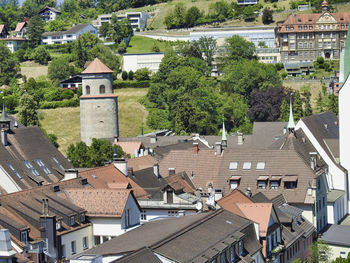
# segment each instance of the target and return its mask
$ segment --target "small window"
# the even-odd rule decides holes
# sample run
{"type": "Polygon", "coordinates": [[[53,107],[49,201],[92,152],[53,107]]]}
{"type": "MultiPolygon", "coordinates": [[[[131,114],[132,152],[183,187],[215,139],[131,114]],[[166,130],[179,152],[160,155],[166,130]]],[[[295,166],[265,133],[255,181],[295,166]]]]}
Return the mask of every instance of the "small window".
{"type": "Polygon", "coordinates": [[[244,162],[243,165],[243,170],[250,170],[251,168],[251,162],[244,162]]]}
{"type": "Polygon", "coordinates": [[[266,181],[258,181],[258,189],[265,189],[266,187],[266,181]]]}
{"type": "Polygon", "coordinates": [[[27,231],[22,231],[21,234],[21,242],[25,243],[26,245],[28,241],[28,236],[27,231]]]}
{"type": "Polygon", "coordinates": [[[100,94],[104,94],[105,92],[105,86],[104,85],[100,85],[99,89],[100,93],[100,94]]]}
{"type": "Polygon", "coordinates": [[[85,221],[85,214],[81,214],[80,217],[80,223],[84,223],[85,221]]]}
{"type": "Polygon", "coordinates": [[[87,85],[85,88],[87,96],[88,95],[90,94],[90,86],[87,85]]]}
{"type": "Polygon", "coordinates": [[[295,189],[297,186],[297,182],[285,182],[285,185],[284,185],[286,189],[295,189]]]}
{"type": "Polygon", "coordinates": [[[89,248],[88,241],[88,237],[86,236],[84,237],[83,238],[83,249],[85,250],[89,248]]]}
{"type": "Polygon", "coordinates": [[[23,179],[22,178],[12,165],[9,163],[8,164],[8,165],[10,168],[15,174],[19,179],[23,179]]]}
{"type": "Polygon", "coordinates": [[[76,241],[72,241],[71,244],[71,254],[73,254],[71,255],[76,254],[76,241]]]}
{"type": "Polygon", "coordinates": [[[279,185],[279,181],[272,181],[270,182],[271,188],[271,189],[276,190],[278,189],[279,185]]]}
{"type": "Polygon", "coordinates": [[[141,210],[140,217],[141,215],[141,220],[147,220],[147,217],[146,210],[141,210]]]}
{"type": "Polygon", "coordinates": [[[25,166],[28,168],[33,175],[38,176],[40,175],[37,171],[32,165],[29,161],[24,161],[25,166]]]}
{"type": "Polygon", "coordinates": [[[168,211],[168,216],[171,217],[176,217],[178,215],[178,211],[176,211],[170,210],[172,211],[168,211]]]}
{"type": "Polygon", "coordinates": [[[243,241],[239,241],[239,249],[238,249],[240,257],[241,256],[243,256],[243,241]]]}
{"type": "Polygon", "coordinates": [[[346,257],[347,259],[346,253],[347,252],[341,251],[340,253],[340,257],[345,259],[346,257]]]}
{"type": "Polygon", "coordinates": [[[65,246],[63,243],[61,246],[62,259],[65,259],[66,257],[66,251],[65,246]]]}
{"type": "Polygon", "coordinates": [[[256,170],[264,170],[265,168],[265,162],[257,162],[256,170]]]}
{"type": "Polygon", "coordinates": [[[64,168],[60,163],[55,157],[52,157],[52,160],[58,165],[60,169],[64,170],[64,168]]]}
{"type": "Polygon", "coordinates": [[[232,189],[236,189],[238,187],[239,181],[237,180],[230,180],[230,188],[232,189]]]}
{"type": "Polygon", "coordinates": [[[56,230],[60,230],[61,228],[61,221],[59,220],[57,221],[56,222],[56,230]]]}
{"type": "Polygon", "coordinates": [[[36,162],[39,167],[40,165],[40,167],[45,173],[45,174],[49,175],[47,174],[51,174],[51,172],[47,167],[40,159],[36,159],[35,162],[36,162]]]}
{"type": "Polygon", "coordinates": [[[229,166],[229,170],[237,170],[238,164],[238,162],[230,162],[229,166]]]}
{"type": "Polygon", "coordinates": [[[72,226],[75,224],[75,220],[74,216],[71,216],[69,221],[69,225],[72,226]]]}
{"type": "Polygon", "coordinates": [[[230,263],[235,262],[236,258],[235,252],[235,248],[233,244],[230,248],[230,262],[232,262],[230,263]]]}

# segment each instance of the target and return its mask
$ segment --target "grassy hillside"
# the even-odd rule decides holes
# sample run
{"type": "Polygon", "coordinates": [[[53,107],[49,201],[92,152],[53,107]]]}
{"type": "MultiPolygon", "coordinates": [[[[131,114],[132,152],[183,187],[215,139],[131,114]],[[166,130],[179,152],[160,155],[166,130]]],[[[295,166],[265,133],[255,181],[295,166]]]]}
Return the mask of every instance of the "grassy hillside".
{"type": "Polygon", "coordinates": [[[26,76],[28,80],[30,77],[36,78],[40,76],[47,76],[48,70],[48,66],[42,65],[38,64],[40,63],[36,63],[33,61],[27,61],[20,64],[21,74],[26,76]]]}
{"type": "MultiPolygon", "coordinates": [[[[59,150],[64,154],[66,154],[67,149],[70,144],[80,141],[80,115],[79,107],[74,108],[63,108],[40,110],[43,117],[41,121],[43,128],[49,133],[54,133],[58,138],[58,142],[60,146],[59,150]]],[[[121,89],[114,92],[119,95],[118,99],[119,107],[119,116],[120,136],[126,137],[129,136],[136,136],[141,134],[141,128],[144,127],[145,133],[151,131],[146,125],[147,110],[139,103],[139,99],[147,94],[147,89],[121,89]]]]}
{"type": "Polygon", "coordinates": [[[153,48],[156,46],[158,47],[160,52],[163,52],[168,51],[172,49],[172,47],[169,42],[161,41],[153,39],[146,37],[136,35],[132,37],[132,38],[127,49],[127,53],[143,53],[154,52],[153,48]]]}
{"type": "Polygon", "coordinates": [[[310,82],[304,81],[306,82],[300,81],[291,82],[287,81],[283,81],[283,86],[291,88],[295,90],[299,90],[300,91],[302,87],[306,86],[310,86],[311,98],[311,104],[314,109],[316,105],[316,99],[320,91],[321,93],[322,89],[322,83],[320,82],[310,82]]]}

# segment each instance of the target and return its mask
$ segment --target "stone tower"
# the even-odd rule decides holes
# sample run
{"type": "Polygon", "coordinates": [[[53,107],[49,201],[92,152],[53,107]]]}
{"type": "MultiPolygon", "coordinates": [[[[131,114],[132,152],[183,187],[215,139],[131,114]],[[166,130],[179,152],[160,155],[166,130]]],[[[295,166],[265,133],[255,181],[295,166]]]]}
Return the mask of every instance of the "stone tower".
{"type": "Polygon", "coordinates": [[[81,136],[81,140],[90,146],[93,138],[101,139],[104,138],[114,138],[114,136],[119,135],[118,118],[118,104],[117,95],[114,94],[112,85],[113,81],[112,76],[113,71],[110,69],[97,58],[95,58],[82,73],[82,95],[80,98],[80,116],[81,136]]]}

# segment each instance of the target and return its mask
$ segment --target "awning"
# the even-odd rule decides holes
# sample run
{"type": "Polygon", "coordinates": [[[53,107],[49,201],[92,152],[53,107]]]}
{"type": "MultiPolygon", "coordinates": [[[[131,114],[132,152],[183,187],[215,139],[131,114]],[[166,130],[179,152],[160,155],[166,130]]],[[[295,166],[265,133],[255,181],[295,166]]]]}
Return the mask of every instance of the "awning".
{"type": "Polygon", "coordinates": [[[282,178],[282,176],[272,176],[270,179],[270,181],[280,181],[282,178]]]}
{"type": "Polygon", "coordinates": [[[231,176],[230,180],[240,180],[241,178],[241,176],[231,176]]]}
{"type": "Polygon", "coordinates": [[[259,176],[257,180],[261,181],[265,181],[269,179],[269,176],[259,176]]]}
{"type": "Polygon", "coordinates": [[[298,177],[299,176],[285,176],[283,179],[284,182],[293,182],[297,181],[298,177]]]}

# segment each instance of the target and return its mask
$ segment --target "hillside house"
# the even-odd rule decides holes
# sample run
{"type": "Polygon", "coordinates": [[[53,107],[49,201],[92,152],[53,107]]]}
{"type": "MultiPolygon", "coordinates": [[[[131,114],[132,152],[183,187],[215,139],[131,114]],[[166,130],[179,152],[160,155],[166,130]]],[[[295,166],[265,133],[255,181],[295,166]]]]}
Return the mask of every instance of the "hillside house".
{"type": "Polygon", "coordinates": [[[14,32],[15,32],[16,35],[14,36],[21,38],[25,38],[26,36],[28,22],[26,21],[22,22],[17,23],[16,27],[14,32]]]}
{"type": "Polygon", "coordinates": [[[74,26],[70,29],[66,31],[62,31],[46,32],[42,34],[41,41],[43,45],[52,44],[61,44],[73,42],[78,39],[78,37],[85,33],[89,32],[92,34],[97,36],[97,29],[93,26],[89,24],[79,24],[74,26]]]}
{"type": "Polygon", "coordinates": [[[45,22],[49,22],[55,20],[60,14],[61,16],[61,11],[60,11],[55,8],[46,6],[46,7],[39,11],[39,15],[45,22]]]}

